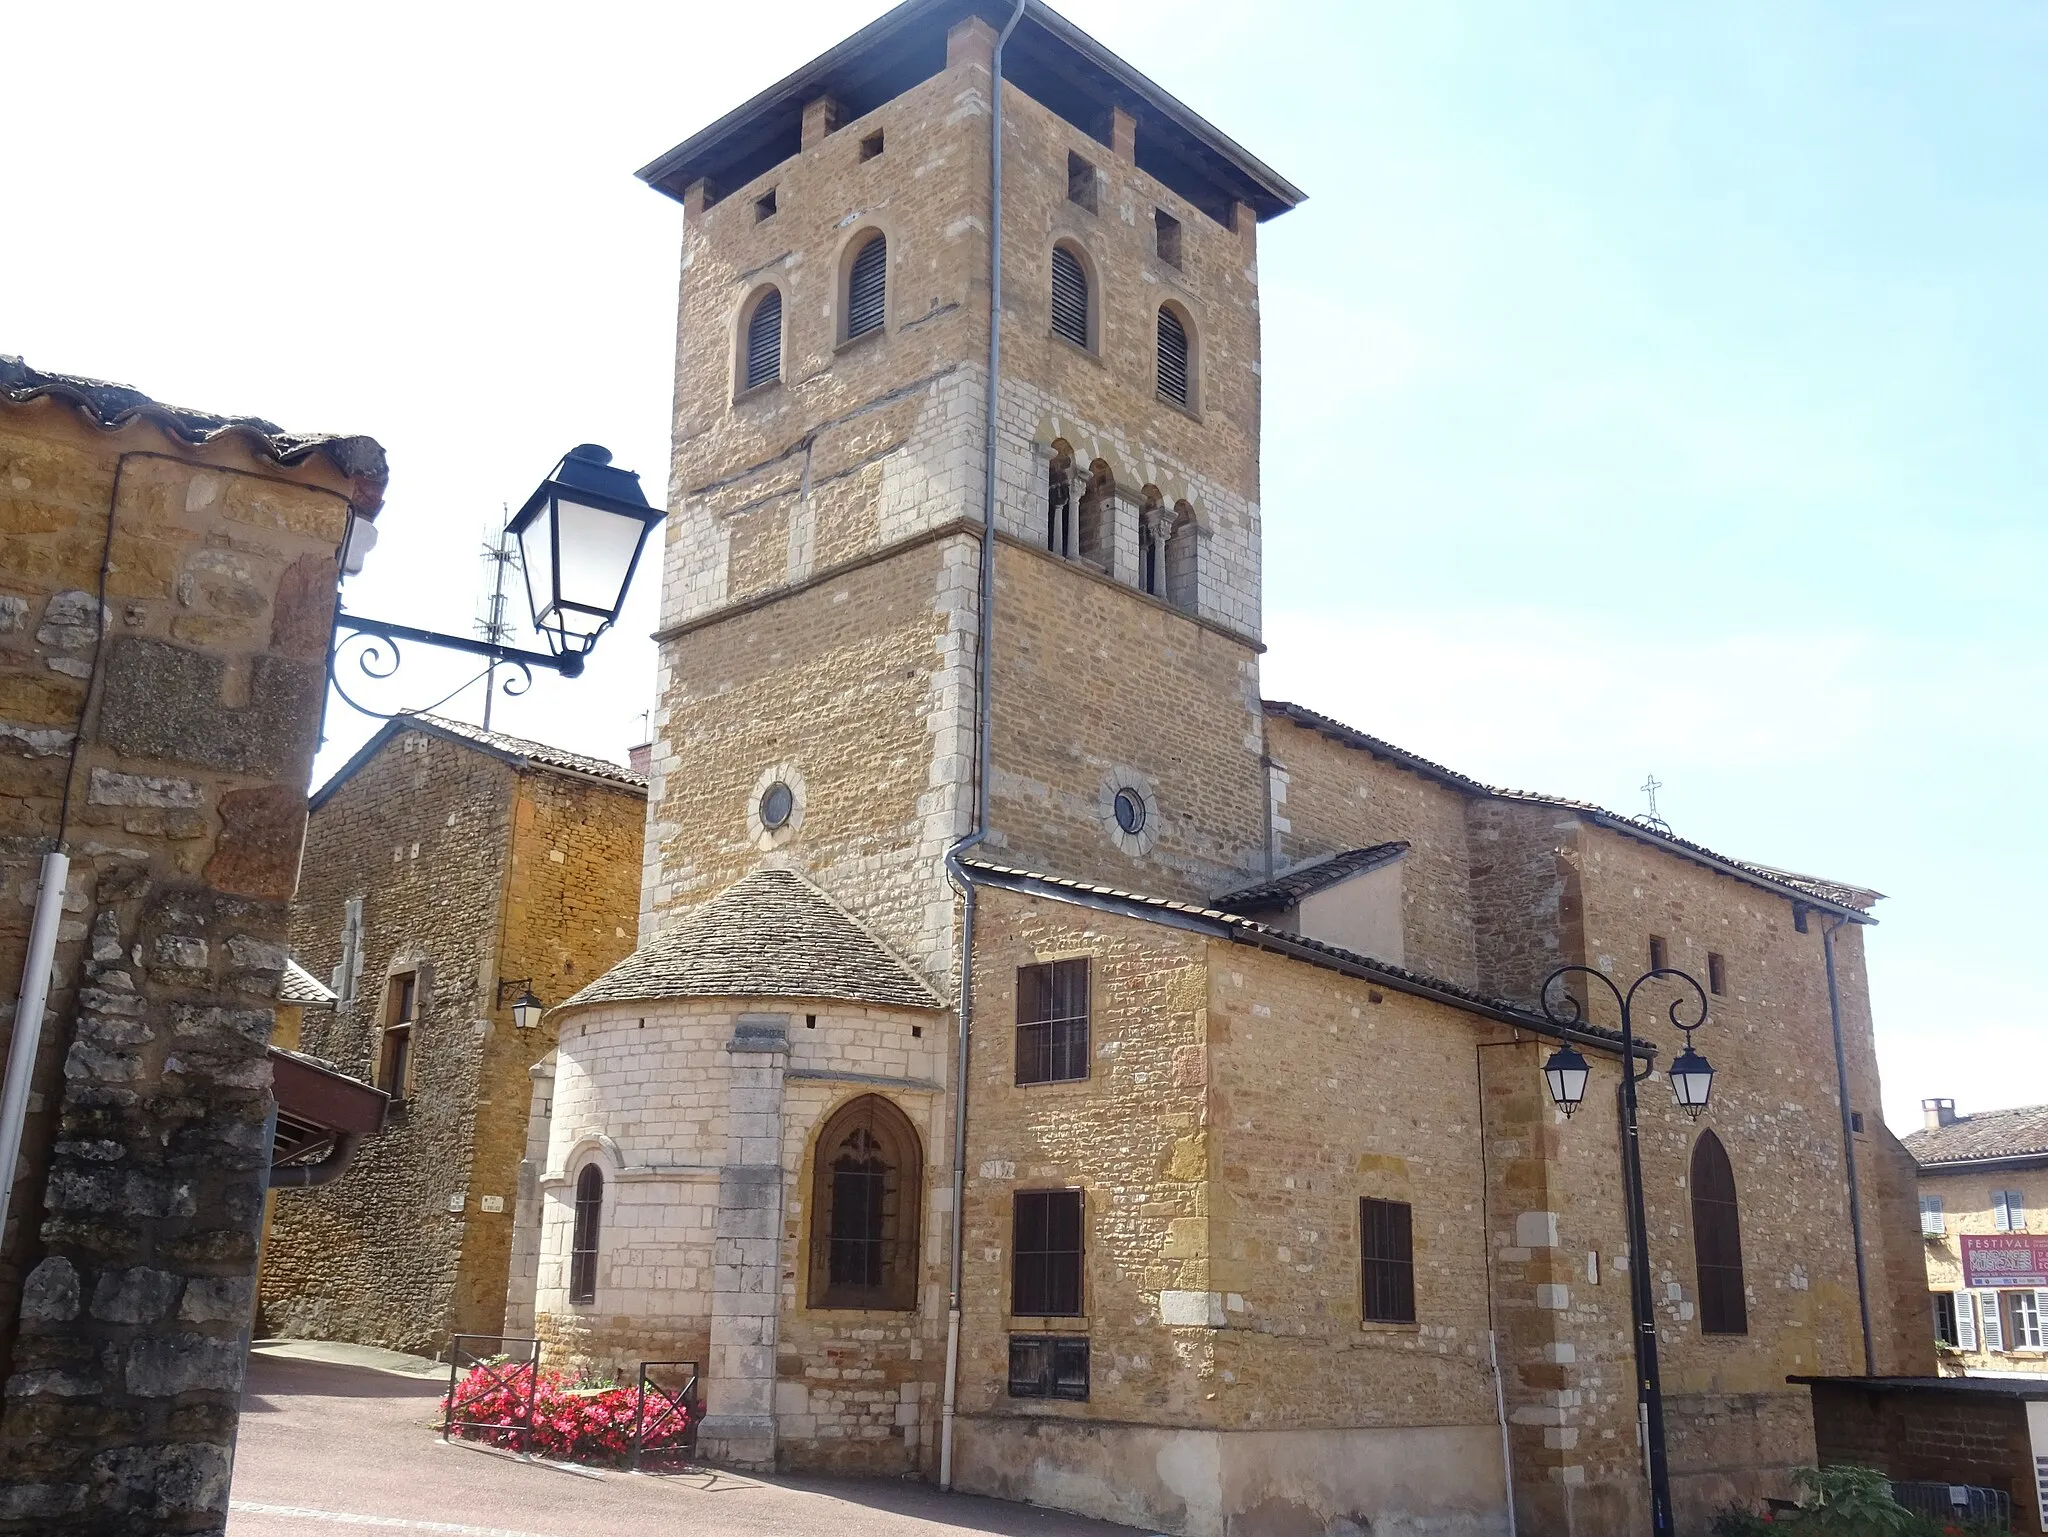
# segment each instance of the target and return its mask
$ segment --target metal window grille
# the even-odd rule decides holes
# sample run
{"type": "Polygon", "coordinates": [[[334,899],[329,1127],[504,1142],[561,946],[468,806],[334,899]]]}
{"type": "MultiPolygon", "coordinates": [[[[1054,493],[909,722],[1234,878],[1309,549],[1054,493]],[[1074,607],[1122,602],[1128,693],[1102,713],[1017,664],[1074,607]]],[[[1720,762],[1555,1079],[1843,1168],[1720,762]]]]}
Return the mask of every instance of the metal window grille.
{"type": "Polygon", "coordinates": [[[1016,1081],[1019,1085],[1085,1079],[1089,1071],[1089,978],[1086,958],[1031,965],[1019,968],[1017,998],[1016,1081]]]}
{"type": "Polygon", "coordinates": [[[1079,1316],[1083,1313],[1084,1273],[1083,1193],[1079,1191],[1019,1191],[1013,1195],[1013,1258],[1012,1315],[1027,1317],[1079,1316]]]}
{"type": "Polygon", "coordinates": [[[1180,320],[1171,310],[1162,307],[1158,312],[1157,365],[1159,394],[1171,402],[1184,406],[1190,404],[1188,342],[1185,330],[1180,320]]]}
{"type": "Polygon", "coordinates": [[[851,340],[881,328],[885,321],[886,239],[877,233],[856,254],[849,275],[847,309],[847,338],[851,340]]]}
{"type": "Polygon", "coordinates": [[[579,1175],[576,1188],[572,1238],[569,1297],[572,1302],[587,1303],[594,1301],[604,1182],[601,1170],[596,1165],[587,1165],[579,1175]]]}
{"type": "Polygon", "coordinates": [[[1416,1322],[1412,1227],[1412,1207],[1407,1203],[1368,1198],[1361,1201],[1361,1241],[1363,1316],[1367,1321],[1407,1323],[1416,1322]]]}
{"type": "Polygon", "coordinates": [[[1086,1337],[1014,1336],[1009,1339],[1008,1393],[1013,1398],[1054,1398],[1085,1402],[1089,1395],[1089,1341],[1086,1337]]]}
{"type": "Polygon", "coordinates": [[[870,1288],[882,1286],[886,1239],[885,1201],[888,1169],[875,1138],[864,1129],[857,1129],[833,1163],[828,1272],[830,1285],[870,1288]]]}
{"type": "Polygon", "coordinates": [[[1741,1335],[1747,1333],[1746,1300],[1736,1188],[1732,1168],[1723,1145],[1713,1131],[1705,1131],[1696,1143],[1691,1163],[1691,1190],[1701,1329],[1704,1333],[1741,1335]]]}
{"type": "Polygon", "coordinates": [[[1089,344],[1089,297],[1087,276],[1078,258],[1066,247],[1055,247],[1052,256],[1052,327],[1055,333],[1085,349],[1089,344]]]}
{"type": "Polygon", "coordinates": [[[771,289],[756,303],[747,328],[744,387],[750,389],[774,380],[779,376],[781,359],[782,302],[779,291],[771,289]]]}

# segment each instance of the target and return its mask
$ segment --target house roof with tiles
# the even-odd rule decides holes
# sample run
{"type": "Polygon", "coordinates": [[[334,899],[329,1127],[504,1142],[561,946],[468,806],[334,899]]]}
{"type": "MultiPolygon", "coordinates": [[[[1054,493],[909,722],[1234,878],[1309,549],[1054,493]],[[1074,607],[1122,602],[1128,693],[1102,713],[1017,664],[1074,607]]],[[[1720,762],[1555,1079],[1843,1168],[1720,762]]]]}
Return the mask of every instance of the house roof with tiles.
{"type": "Polygon", "coordinates": [[[280,979],[277,997],[279,1003],[307,1006],[331,1006],[337,1002],[337,995],[295,960],[288,960],[280,979]]]}
{"type": "Polygon", "coordinates": [[[603,782],[645,795],[648,777],[620,764],[527,739],[489,731],[467,723],[420,712],[404,712],[389,721],[312,795],[310,805],[317,810],[345,781],[396,737],[408,731],[418,731],[485,752],[520,771],[541,771],[603,782]]]}
{"type": "Polygon", "coordinates": [[[1305,899],[1353,877],[1397,861],[1411,846],[1403,840],[1338,852],[1307,861],[1264,882],[1235,889],[1213,899],[1216,909],[1246,915],[1294,906],[1305,899]]]}
{"type": "Polygon", "coordinates": [[[803,876],[786,869],[758,869],[674,921],[659,934],[550,1013],[597,1004],[697,997],[821,999],[890,1007],[937,1010],[946,1005],[929,984],[859,922],[803,876]]]}
{"type": "Polygon", "coordinates": [[[314,456],[322,457],[352,482],[351,504],[359,515],[374,518],[382,503],[389,473],[385,451],[375,439],[360,435],[292,433],[260,417],[219,415],[161,403],[131,386],[79,376],[46,372],[32,367],[19,357],[0,353],[0,399],[17,405],[45,399],[67,404],[99,430],[114,432],[136,421],[147,421],[177,441],[197,448],[224,437],[235,438],[273,462],[289,466],[314,456]]]}
{"type": "Polygon", "coordinates": [[[1981,1112],[1957,1118],[1945,1125],[1924,1128],[1900,1139],[1924,1171],[1949,1166],[2034,1158],[2048,1161],[2048,1105],[2034,1105],[1981,1112]]]}
{"type": "Polygon", "coordinates": [[[1262,703],[1267,716],[1284,719],[1465,794],[1523,804],[1555,807],[1575,813],[1596,825],[1666,850],[1674,855],[1788,899],[1860,923],[1875,923],[1867,910],[1884,896],[1875,890],[1731,858],[1671,833],[1668,828],[1579,800],[1491,786],[1352,727],[1312,709],[1286,701],[1267,700],[1262,703]]]}
{"type": "MultiPolygon", "coordinates": [[[[1521,1004],[1490,997],[1463,986],[1296,933],[1287,932],[1238,913],[966,857],[959,862],[979,884],[1154,921],[1267,950],[1380,984],[1388,989],[1430,999],[1554,1039],[1570,1039],[1617,1051],[1622,1039],[1618,1031],[1592,1025],[1562,1025],[1521,1004]]],[[[1638,1041],[1638,1055],[1651,1056],[1655,1049],[1638,1041]]]]}

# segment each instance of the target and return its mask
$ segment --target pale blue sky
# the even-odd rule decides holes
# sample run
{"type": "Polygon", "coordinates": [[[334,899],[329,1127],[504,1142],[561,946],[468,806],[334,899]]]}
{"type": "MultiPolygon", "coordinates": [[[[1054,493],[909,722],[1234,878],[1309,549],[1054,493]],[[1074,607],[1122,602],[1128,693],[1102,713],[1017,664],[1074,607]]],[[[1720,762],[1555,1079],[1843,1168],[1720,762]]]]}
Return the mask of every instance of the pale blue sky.
{"type": "MultiPolygon", "coordinates": [[[[1651,769],[1676,830],[1731,854],[1869,884],[1890,893],[1870,939],[1888,1114],[1903,1130],[1924,1093],[1978,1107],[2048,1098],[2031,899],[2043,855],[2043,616],[2048,230],[2048,10],[2026,4],[1239,4],[1071,0],[1066,13],[1309,191],[1308,204],[1264,229],[1268,694],[1297,698],[1484,779],[1636,808],[1651,769]]],[[[0,346],[42,366],[124,379],[175,402],[380,437],[395,467],[383,546],[352,604],[446,626],[470,614],[477,537],[572,442],[604,440],[658,492],[665,459],[679,213],[630,171],[880,10],[794,0],[780,6],[418,7],[33,7],[9,18],[11,116],[33,127],[0,170],[0,346]]],[[[652,582],[586,678],[507,706],[501,724],[612,755],[633,739],[651,686],[652,582]]],[[[338,718],[335,753],[364,730],[338,718]]]]}

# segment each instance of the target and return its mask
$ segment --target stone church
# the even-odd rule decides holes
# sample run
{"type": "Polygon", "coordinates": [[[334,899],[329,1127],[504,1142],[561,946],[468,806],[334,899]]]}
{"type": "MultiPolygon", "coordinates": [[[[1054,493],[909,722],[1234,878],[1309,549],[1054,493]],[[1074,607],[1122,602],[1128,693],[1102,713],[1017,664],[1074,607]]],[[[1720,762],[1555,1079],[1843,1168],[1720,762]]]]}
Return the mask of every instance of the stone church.
{"type": "MultiPolygon", "coordinates": [[[[1498,790],[1261,689],[1259,227],[1303,198],[1281,175],[1038,1],[911,0],[656,160],[640,174],[686,211],[656,721],[637,951],[551,1013],[559,1044],[536,1099],[523,1242],[535,1245],[532,1292],[510,1301],[559,1362],[703,1361],[706,1454],[740,1466],[898,1471],[1176,1533],[1507,1532],[1601,1533],[1643,1523],[1647,1501],[1631,1352],[1629,1266],[1652,1266],[1681,1531],[1733,1497],[1789,1493],[1787,1471],[1814,1455],[1809,1402],[1787,1375],[1932,1369],[1910,1162],[1882,1126],[1862,948],[1875,892],[1778,872],[1583,803],[1498,790]],[[1643,1089],[1649,1254],[1629,1254],[1621,1194],[1614,1019],[1562,1031],[1536,1006],[1544,977],[1569,962],[1617,975],[1681,966],[1711,989],[1712,1107],[1695,1123],[1656,1075],[1643,1089]],[[1564,1035],[1593,1061],[1593,1086],[1571,1120],[1551,1106],[1540,1066],[1564,1035]]],[[[1682,1043],[1651,1028],[1659,1062],[1682,1043]]]]}

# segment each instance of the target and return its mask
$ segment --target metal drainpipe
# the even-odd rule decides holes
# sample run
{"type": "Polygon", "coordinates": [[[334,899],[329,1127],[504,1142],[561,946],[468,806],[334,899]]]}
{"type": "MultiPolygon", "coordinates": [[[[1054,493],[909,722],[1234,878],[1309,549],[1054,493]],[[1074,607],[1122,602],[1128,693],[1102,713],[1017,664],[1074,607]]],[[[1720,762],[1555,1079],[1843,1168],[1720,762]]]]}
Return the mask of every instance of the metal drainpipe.
{"type": "Polygon", "coordinates": [[[1847,1076],[1846,1057],[1834,944],[1835,933],[1850,920],[1844,916],[1822,932],[1836,1068],[1854,1250],[1863,1350],[1863,1376],[1874,1376],[1874,1349],[1858,1175],[1853,1139],[1853,1124],[1847,1076]]]}
{"type": "Polygon", "coordinates": [[[0,1090],[0,1234],[4,1234],[19,1155],[57,945],[69,864],[66,853],[54,849],[43,856],[23,974],[15,1011],[15,1023],[6,1070],[4,1090],[0,1090]]]}
{"type": "Polygon", "coordinates": [[[961,939],[954,1097],[952,1196],[948,1324],[940,1451],[939,1485],[951,1489],[962,1311],[967,1108],[976,891],[959,858],[988,837],[991,769],[991,696],[997,468],[997,435],[1002,287],[1003,48],[1024,14],[1027,0],[1016,0],[1015,10],[998,37],[991,57],[991,204],[989,286],[990,317],[984,423],[984,502],[979,564],[976,706],[976,775],[971,829],[946,853],[947,872],[961,892],[961,939]]]}

